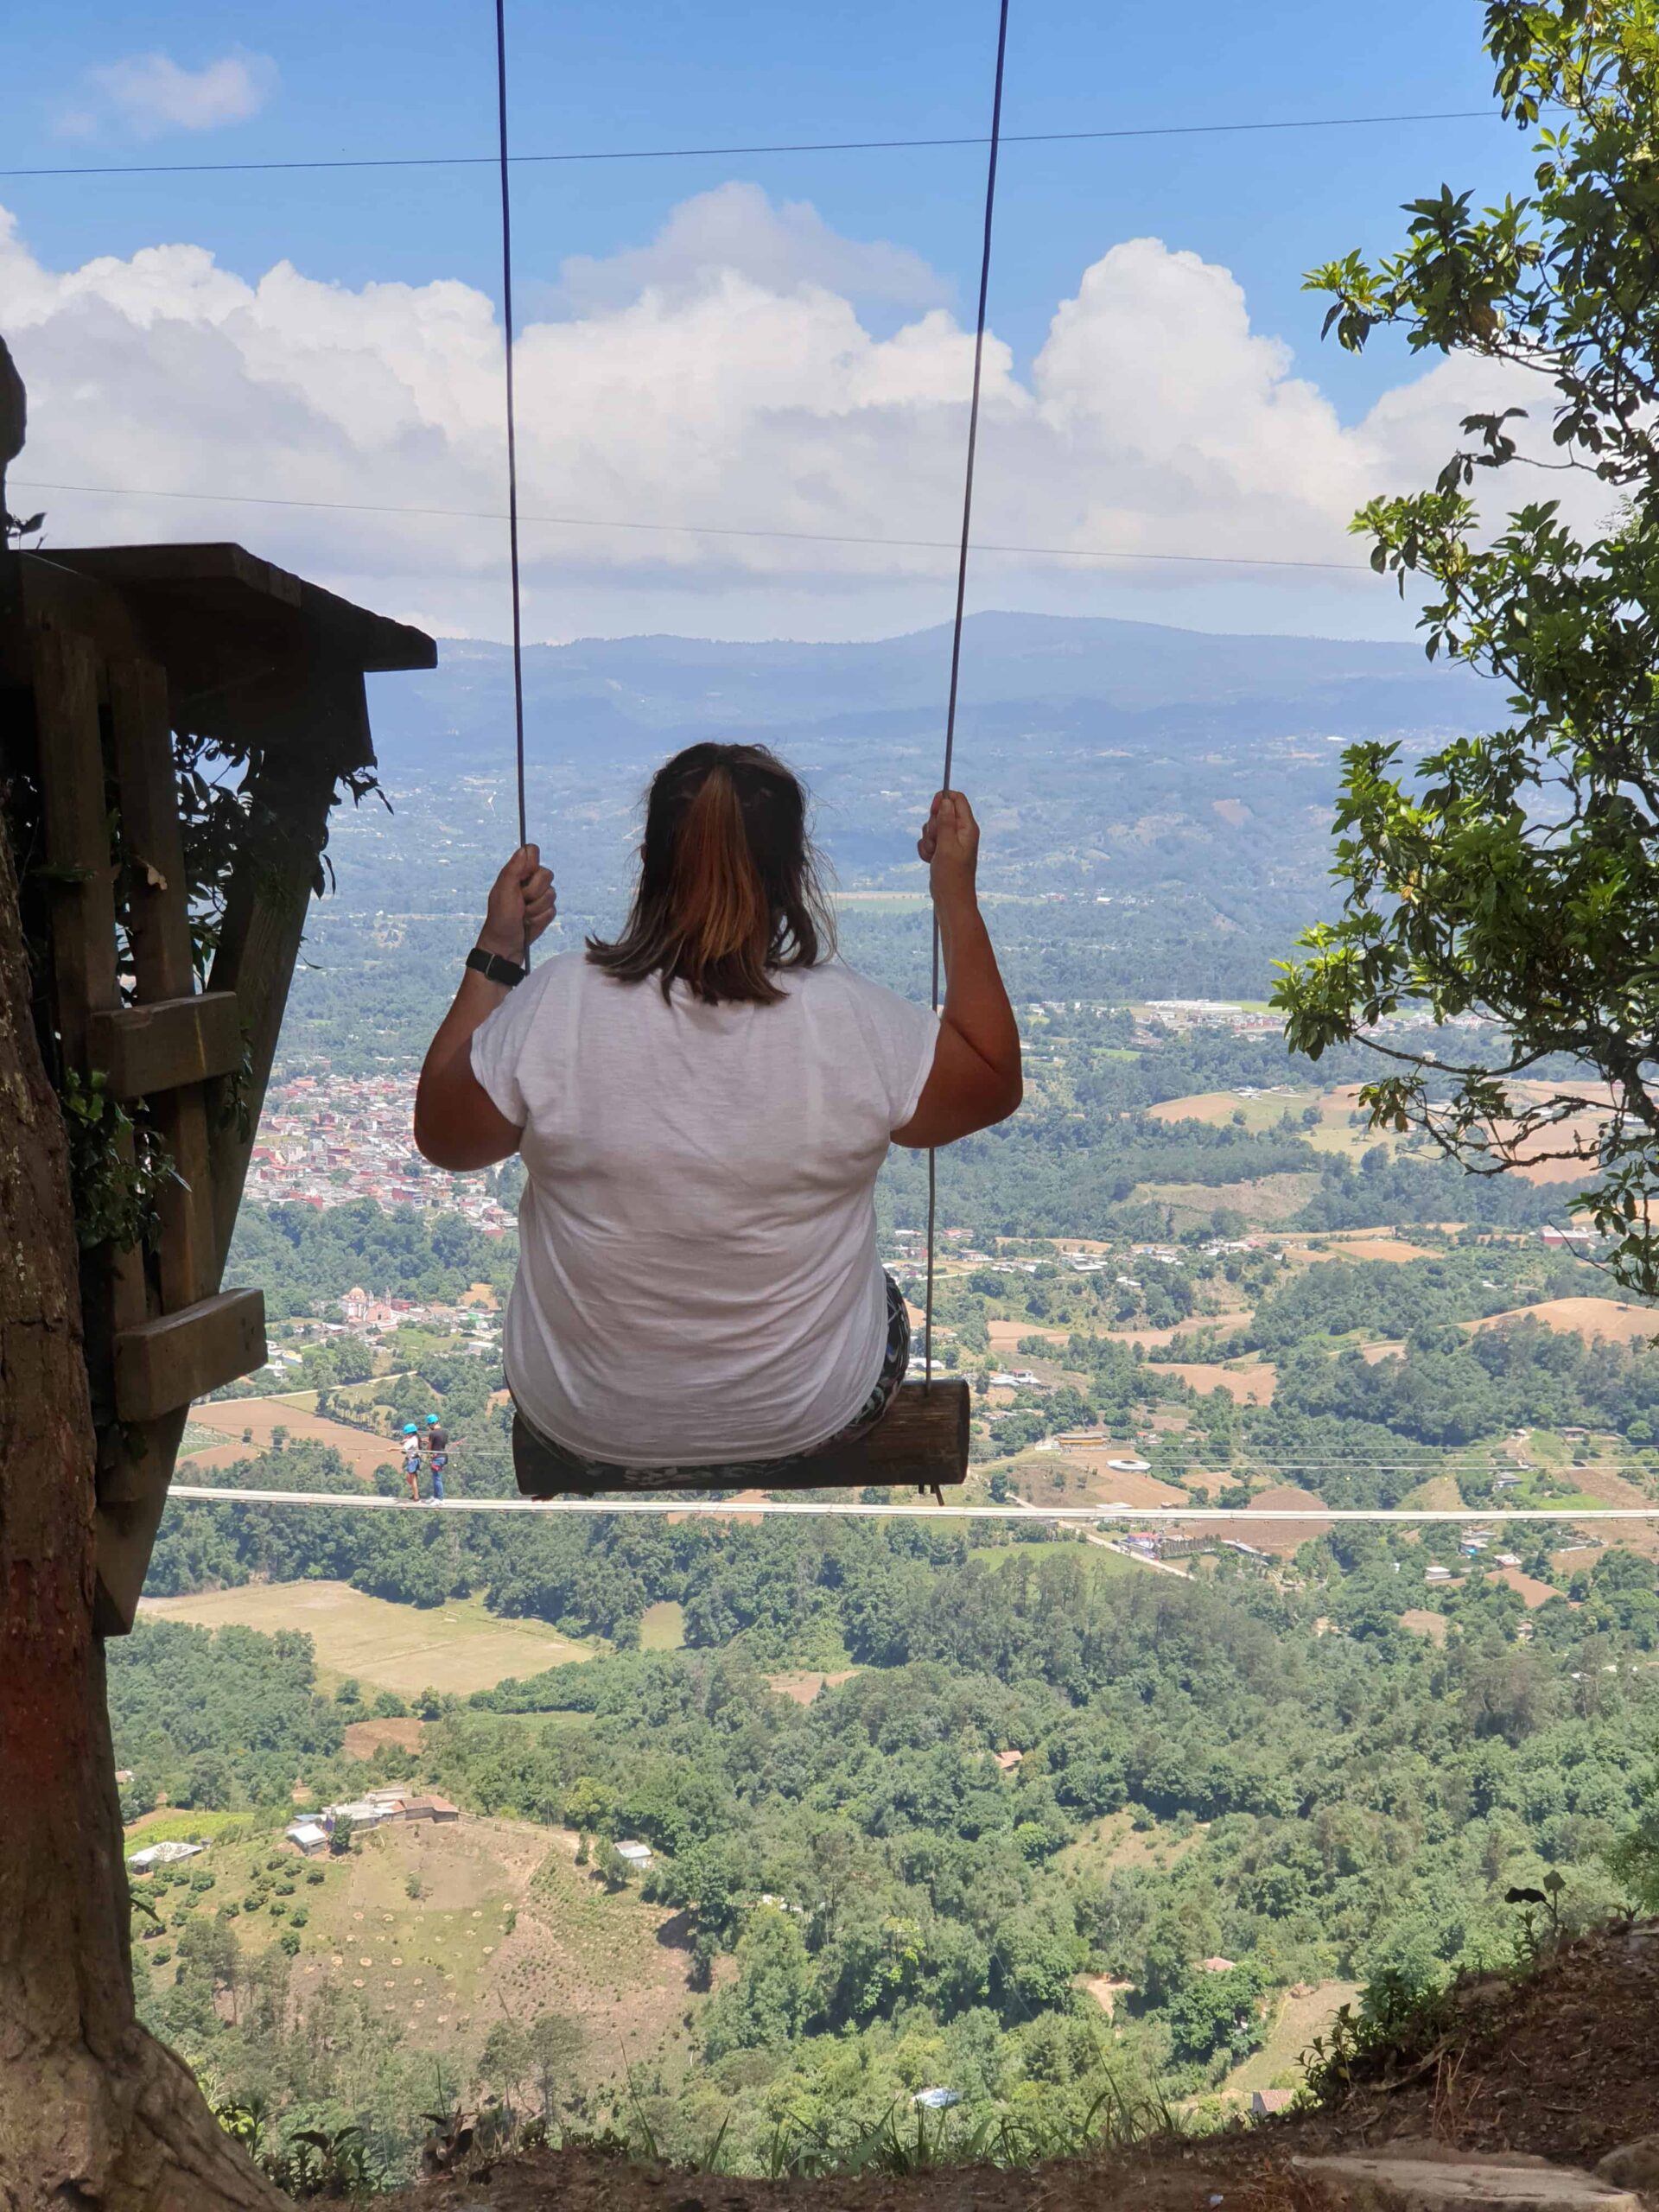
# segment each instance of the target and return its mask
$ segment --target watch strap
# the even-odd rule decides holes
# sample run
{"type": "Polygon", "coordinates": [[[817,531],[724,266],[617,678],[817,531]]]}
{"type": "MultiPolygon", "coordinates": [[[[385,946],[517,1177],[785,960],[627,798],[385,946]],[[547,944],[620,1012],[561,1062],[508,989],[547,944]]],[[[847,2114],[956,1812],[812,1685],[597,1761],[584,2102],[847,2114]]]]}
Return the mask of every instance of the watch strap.
{"type": "Polygon", "coordinates": [[[479,972],[493,982],[510,988],[515,987],[524,981],[528,971],[525,967],[513,963],[504,957],[480,947],[475,947],[469,951],[465,963],[467,969],[479,972]]]}

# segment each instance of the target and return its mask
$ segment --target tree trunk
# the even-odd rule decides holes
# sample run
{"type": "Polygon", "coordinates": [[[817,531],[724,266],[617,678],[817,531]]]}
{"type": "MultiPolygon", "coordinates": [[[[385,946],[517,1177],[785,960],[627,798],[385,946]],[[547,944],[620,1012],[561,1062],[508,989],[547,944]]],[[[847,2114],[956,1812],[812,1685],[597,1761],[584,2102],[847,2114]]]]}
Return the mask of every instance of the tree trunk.
{"type": "Polygon", "coordinates": [[[63,1128],[33,1031],[10,842],[0,827],[0,2206],[6,2212],[266,2212],[287,2203],[216,2125],[188,2069],[136,2023],[127,1938],[128,1897],[105,1694],[102,1647],[92,1635],[94,1466],[63,1128]]]}

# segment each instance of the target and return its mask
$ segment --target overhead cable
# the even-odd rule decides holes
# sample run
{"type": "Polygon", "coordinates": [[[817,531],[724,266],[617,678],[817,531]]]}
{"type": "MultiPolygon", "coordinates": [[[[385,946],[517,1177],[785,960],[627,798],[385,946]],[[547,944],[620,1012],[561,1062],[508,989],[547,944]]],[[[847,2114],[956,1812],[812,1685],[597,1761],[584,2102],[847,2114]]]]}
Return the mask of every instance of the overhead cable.
{"type": "MultiPolygon", "coordinates": [[[[272,497],[265,495],[92,486],[11,477],[8,480],[20,488],[85,496],[143,499],[150,499],[289,509],[498,522],[507,518],[504,511],[272,497]]],[[[958,552],[958,540],[823,532],[519,512],[519,524],[543,527],[602,530],[872,548],[880,550],[958,552]]],[[[1144,549],[1063,548],[975,539],[974,551],[1014,557],[1092,560],[1371,573],[1370,563],[1297,557],[1156,551],[1144,549]]]]}
{"type": "MultiPolygon", "coordinates": [[[[280,160],[0,168],[0,179],[38,180],[123,176],[462,168],[495,166],[498,154],[441,156],[354,156],[280,160]]],[[[511,156],[513,166],[543,166],[688,159],[716,159],[791,155],[976,148],[988,144],[988,135],[972,135],[586,149],[511,156]]],[[[1389,126],[1468,120],[1499,120],[1496,110],[1489,109],[1405,112],[1396,114],[1234,120],[1216,123],[1110,127],[1077,130],[1002,134],[1001,143],[1038,145],[1389,126]]]]}

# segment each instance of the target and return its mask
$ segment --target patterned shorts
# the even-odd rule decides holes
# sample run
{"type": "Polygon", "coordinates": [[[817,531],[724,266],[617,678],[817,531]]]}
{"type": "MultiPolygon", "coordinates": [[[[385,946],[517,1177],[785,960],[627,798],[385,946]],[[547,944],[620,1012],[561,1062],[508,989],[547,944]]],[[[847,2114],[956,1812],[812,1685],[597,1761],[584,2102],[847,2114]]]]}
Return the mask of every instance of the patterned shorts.
{"type": "Polygon", "coordinates": [[[876,1383],[856,1416],[838,1433],[806,1452],[769,1459],[709,1465],[632,1467],[583,1459],[540,1434],[516,1408],[511,1442],[519,1492],[526,1496],[591,1495],[612,1491],[765,1487],[822,1452],[857,1442],[885,1416],[907,1370],[910,1348],[910,1325],[904,1295],[890,1274],[886,1279],[887,1330],[886,1351],[876,1383]]]}

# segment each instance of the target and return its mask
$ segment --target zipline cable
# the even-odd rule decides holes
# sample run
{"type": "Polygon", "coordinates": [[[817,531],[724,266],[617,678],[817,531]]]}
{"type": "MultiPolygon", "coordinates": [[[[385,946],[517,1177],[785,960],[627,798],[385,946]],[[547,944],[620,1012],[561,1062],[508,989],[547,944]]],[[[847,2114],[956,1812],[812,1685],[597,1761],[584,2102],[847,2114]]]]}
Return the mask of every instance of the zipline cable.
{"type": "MultiPolygon", "coordinates": [[[[1009,0],[1000,0],[998,29],[972,378],[941,790],[951,790],[967,572],[970,542],[973,495],[992,246],[1009,0]]],[[[930,1147],[927,1170],[926,1269],[924,1338],[925,1383],[931,1384],[937,1223],[937,1150],[930,1147]]],[[[936,908],[931,930],[931,1007],[937,1014],[940,1005],[941,933],[936,908]]]]}
{"type": "Polygon", "coordinates": [[[411,1512],[524,1512],[540,1515],[679,1516],[688,1517],[918,1517],[1134,1528],[1218,1522],[1262,1527],[1286,1523],[1464,1523],[1567,1522],[1574,1524],[1659,1520],[1659,1505],[1626,1508],[1354,1510],[1306,1507],[1260,1510],[1205,1508],[1021,1507],[903,1502],[892,1503],[728,1500],[713,1501],[626,1496],[607,1498],[455,1497],[417,1505],[404,1497],[381,1494],[219,1488],[174,1484],[167,1493],[169,1503],[285,1505],[411,1512]]]}
{"type": "Polygon", "coordinates": [[[509,536],[515,725],[515,756],[519,848],[527,843],[527,827],[515,400],[514,380],[514,327],[512,285],[511,209],[505,0],[495,0],[499,171],[509,536]]]}

